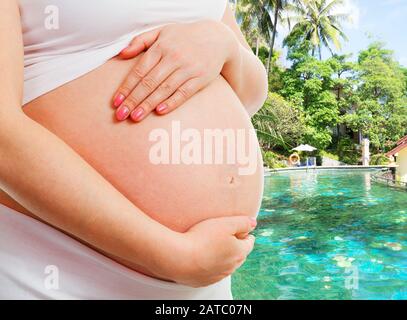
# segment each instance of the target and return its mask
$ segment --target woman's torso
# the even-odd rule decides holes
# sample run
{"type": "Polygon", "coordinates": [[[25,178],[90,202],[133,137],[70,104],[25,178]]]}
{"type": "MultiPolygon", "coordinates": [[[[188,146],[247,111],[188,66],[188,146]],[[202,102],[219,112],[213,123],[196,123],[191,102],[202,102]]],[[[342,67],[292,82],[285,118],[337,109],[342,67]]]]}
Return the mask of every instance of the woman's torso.
{"type": "MultiPolygon", "coordinates": [[[[47,128],[66,142],[120,191],[146,213],[165,225],[177,230],[184,230],[196,223],[210,217],[245,214],[254,216],[257,212],[262,188],[262,165],[258,153],[251,155],[257,158],[249,160],[239,160],[234,164],[227,164],[225,154],[221,164],[215,164],[214,157],[211,164],[187,164],[190,158],[184,158],[182,153],[187,149],[182,148],[172,157],[172,146],[178,143],[176,128],[197,130],[201,139],[200,148],[204,148],[204,129],[217,129],[219,134],[230,133],[235,135],[234,141],[238,140],[239,130],[244,130],[245,150],[240,150],[248,155],[248,137],[251,127],[250,121],[246,112],[233,91],[225,80],[220,77],[174,112],[164,116],[151,115],[141,123],[133,123],[129,121],[118,123],[114,118],[114,111],[111,106],[111,98],[117,86],[125,76],[135,61],[124,61],[113,59],[100,68],[41,97],[26,105],[23,110],[27,115],[47,128]],[[175,143],[170,142],[169,164],[154,164],[155,159],[150,159],[150,150],[158,142],[150,141],[149,135],[155,132],[160,133],[155,129],[164,130],[175,143]],[[239,169],[247,168],[249,163],[255,171],[247,175],[239,169]],[[181,160],[176,164],[177,153],[181,160]]],[[[226,153],[228,146],[225,138],[222,150],[226,153]]],[[[181,142],[181,146],[185,147],[189,142],[181,142]]],[[[199,160],[204,161],[204,152],[199,160]]],[[[230,150],[239,151],[237,146],[230,150]]]]}
{"type": "Polygon", "coordinates": [[[114,56],[129,43],[134,36],[163,25],[176,22],[189,22],[204,19],[220,20],[223,14],[227,0],[208,0],[202,1],[180,0],[68,0],[19,0],[24,46],[24,104],[41,95],[96,68],[114,56]]]}
{"type": "MultiPolygon", "coordinates": [[[[146,213],[161,223],[175,230],[184,231],[194,224],[207,218],[231,215],[256,215],[259,207],[262,190],[262,164],[257,142],[255,140],[255,152],[250,152],[250,142],[248,137],[253,134],[250,120],[240,101],[226,81],[220,76],[208,86],[171,114],[159,117],[153,114],[141,123],[117,123],[114,119],[114,111],[111,107],[111,100],[114,92],[138,58],[125,61],[114,58],[92,71],[26,104],[23,109],[27,115],[53,132],[66,142],[120,191],[146,213]],[[156,142],[150,140],[150,134],[167,134],[170,139],[170,146],[169,164],[156,164],[150,153],[156,142]],[[210,148],[205,149],[205,143],[216,145],[215,139],[223,137],[222,155],[215,151],[212,158],[203,159],[210,148]],[[186,150],[191,141],[195,141],[194,158],[197,162],[208,162],[205,164],[188,164],[191,159],[191,149],[186,150]],[[178,127],[182,134],[192,134],[194,138],[181,142],[177,136],[178,127]],[[180,150],[172,155],[173,148],[180,143],[180,150]],[[220,156],[221,164],[216,164],[215,156],[220,156]],[[227,150],[233,154],[227,163],[227,150]],[[209,138],[213,132],[216,138],[209,138]]],[[[0,202],[19,211],[29,214],[3,193],[0,197],[0,202]]],[[[162,4],[167,1],[151,1],[162,4]]]]}

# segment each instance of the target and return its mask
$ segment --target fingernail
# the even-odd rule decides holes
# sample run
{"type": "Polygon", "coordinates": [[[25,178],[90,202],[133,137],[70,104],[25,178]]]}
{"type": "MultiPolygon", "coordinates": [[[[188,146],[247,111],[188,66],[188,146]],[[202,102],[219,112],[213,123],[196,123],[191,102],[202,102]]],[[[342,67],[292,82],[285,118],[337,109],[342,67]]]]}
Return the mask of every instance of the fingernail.
{"type": "Polygon", "coordinates": [[[122,106],[118,108],[116,112],[116,116],[117,120],[121,121],[126,119],[128,116],[130,112],[129,108],[125,106],[122,106]]]}
{"type": "Polygon", "coordinates": [[[122,104],[125,99],[125,96],[123,94],[119,94],[115,97],[114,102],[113,104],[115,108],[117,108],[122,104]]]}
{"type": "Polygon", "coordinates": [[[256,227],[257,223],[257,219],[253,217],[250,217],[250,219],[252,227],[256,227]]]}
{"type": "Polygon", "coordinates": [[[121,52],[128,50],[131,46],[129,45],[123,49],[122,50],[121,52]]]}
{"type": "Polygon", "coordinates": [[[135,121],[139,121],[144,114],[144,109],[141,107],[139,107],[135,109],[131,114],[131,118],[135,121]]]}
{"type": "Polygon", "coordinates": [[[159,104],[156,108],[156,111],[159,113],[164,112],[167,108],[168,106],[164,103],[159,104]]]}

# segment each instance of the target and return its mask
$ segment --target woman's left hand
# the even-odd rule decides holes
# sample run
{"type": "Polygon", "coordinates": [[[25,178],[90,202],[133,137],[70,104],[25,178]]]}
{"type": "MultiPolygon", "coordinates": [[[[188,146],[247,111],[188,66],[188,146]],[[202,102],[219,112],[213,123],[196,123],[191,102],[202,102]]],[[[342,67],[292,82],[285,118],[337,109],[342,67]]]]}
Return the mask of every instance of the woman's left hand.
{"type": "Polygon", "coordinates": [[[220,74],[225,63],[233,59],[238,49],[238,42],[231,30],[223,23],[210,20],[191,23],[183,23],[171,24],[135,37],[129,46],[120,53],[120,57],[127,59],[132,58],[146,50],[145,54],[139,59],[117,91],[115,95],[113,103],[116,108],[116,118],[121,121],[129,117],[136,122],[143,120],[148,114],[154,110],[159,114],[165,114],[177,108],[197,92],[206,86],[220,74]]]}

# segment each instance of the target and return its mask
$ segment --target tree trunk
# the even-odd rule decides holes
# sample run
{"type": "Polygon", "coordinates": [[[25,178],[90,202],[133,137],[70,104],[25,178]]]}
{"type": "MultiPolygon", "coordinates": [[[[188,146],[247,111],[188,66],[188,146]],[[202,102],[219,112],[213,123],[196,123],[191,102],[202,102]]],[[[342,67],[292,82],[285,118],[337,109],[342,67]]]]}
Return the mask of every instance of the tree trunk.
{"type": "Polygon", "coordinates": [[[256,55],[258,58],[259,52],[260,39],[259,35],[256,40],[256,55]]]}
{"type": "Polygon", "coordinates": [[[274,51],[275,40],[277,32],[278,19],[278,15],[280,8],[281,0],[277,0],[274,14],[274,26],[273,24],[274,29],[272,35],[269,53],[267,69],[267,75],[270,71],[271,67],[271,62],[274,51]]]}
{"type": "Polygon", "coordinates": [[[269,74],[271,66],[272,52],[271,45],[271,41],[269,44],[269,53],[267,63],[267,75],[269,74]]]}

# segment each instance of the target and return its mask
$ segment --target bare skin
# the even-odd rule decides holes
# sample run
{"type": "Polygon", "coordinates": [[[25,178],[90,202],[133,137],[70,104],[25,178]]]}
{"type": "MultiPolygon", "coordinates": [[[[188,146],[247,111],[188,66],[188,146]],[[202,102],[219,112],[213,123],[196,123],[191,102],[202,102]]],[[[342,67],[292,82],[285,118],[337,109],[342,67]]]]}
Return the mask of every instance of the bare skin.
{"type": "Polygon", "coordinates": [[[221,22],[206,20],[189,23],[173,24],[147,32],[134,38],[128,47],[120,53],[120,57],[126,59],[136,57],[141,51],[147,51],[141,60],[137,61],[114,95],[113,106],[117,108],[116,117],[120,122],[128,118],[136,122],[142,121],[154,110],[157,114],[164,115],[178,108],[199,91],[204,88],[221,74],[228,82],[250,115],[254,114],[264,102],[267,92],[267,77],[263,66],[259,59],[254,55],[238,26],[231,10],[228,5],[221,22]]]}
{"type": "Polygon", "coordinates": [[[8,81],[0,87],[0,119],[1,123],[0,142],[0,186],[7,194],[1,193],[0,202],[23,213],[36,217],[76,237],[128,266],[154,276],[194,286],[206,285],[218,281],[241,265],[253,246],[253,238],[237,236],[250,232],[255,225],[241,215],[254,216],[257,211],[261,190],[261,174],[259,169],[254,175],[240,178],[236,176],[236,166],[180,166],[173,168],[152,165],[145,159],[150,146],[146,135],[155,127],[167,127],[174,118],[187,126],[201,130],[207,127],[250,128],[250,122],[236,94],[222,77],[218,78],[178,110],[165,117],[153,116],[136,127],[130,123],[117,126],[109,106],[116,87],[130,70],[135,61],[121,61],[113,59],[98,69],[41,97],[25,106],[22,113],[20,108],[22,81],[21,38],[15,1],[8,0],[1,3],[0,12],[6,12],[0,21],[8,27],[0,29],[0,42],[13,43],[6,52],[0,53],[0,68],[6,71],[8,81]],[[214,243],[220,243],[215,251],[205,253],[214,243]],[[192,257],[191,261],[182,261],[185,256],[192,257]],[[155,243],[160,234],[160,244],[155,243]],[[231,118],[225,125],[224,118],[231,118]],[[198,113],[199,108],[207,111],[198,113]]]}
{"type": "Polygon", "coordinates": [[[210,218],[235,215],[237,211],[254,217],[258,211],[262,185],[262,164],[256,153],[256,171],[250,175],[239,175],[238,171],[239,165],[216,164],[202,165],[168,164],[153,164],[149,159],[149,152],[155,142],[149,140],[149,135],[155,128],[164,129],[170,134],[173,121],[179,121],[181,128],[194,128],[203,133],[203,129],[251,129],[249,119],[243,107],[226,81],[221,76],[191,99],[182,107],[164,117],[153,115],[139,124],[129,122],[118,124],[113,117],[110,106],[110,98],[116,84],[121,81],[135,61],[113,59],[100,68],[26,105],[23,110],[31,118],[53,132],[66,142],[117,189],[136,205],[155,220],[175,231],[184,232],[200,221],[210,218]],[[53,112],[56,105],[59,112],[53,112]],[[87,95],[89,91],[95,95],[87,95]]]}

